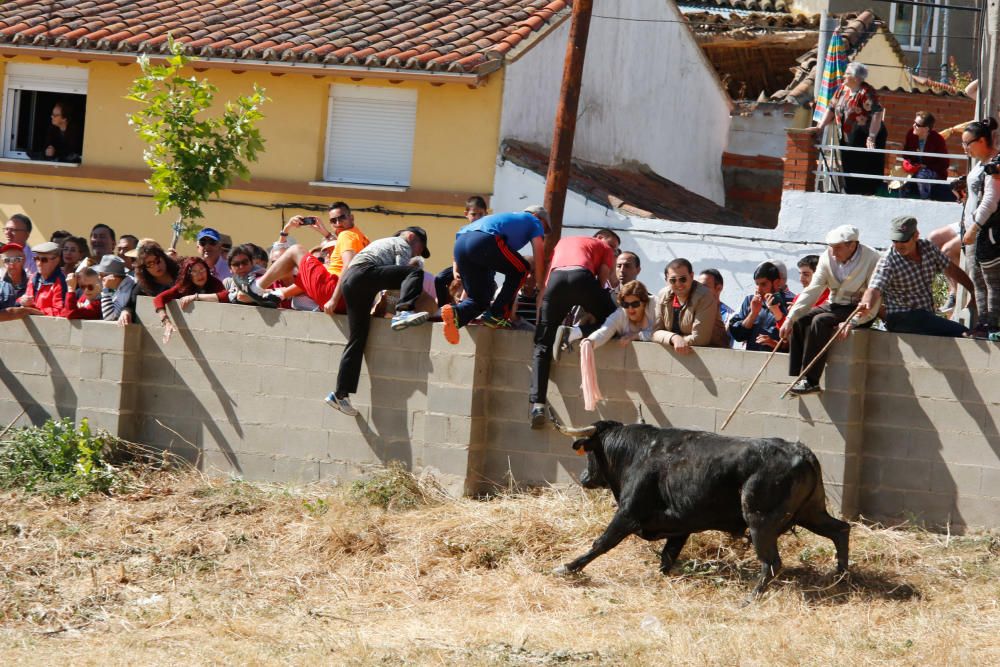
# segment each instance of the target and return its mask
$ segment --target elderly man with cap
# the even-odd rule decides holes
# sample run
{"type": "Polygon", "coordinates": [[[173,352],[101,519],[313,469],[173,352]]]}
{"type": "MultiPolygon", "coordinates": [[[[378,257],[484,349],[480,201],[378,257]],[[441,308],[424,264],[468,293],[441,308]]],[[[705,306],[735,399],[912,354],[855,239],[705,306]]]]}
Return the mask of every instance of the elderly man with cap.
{"type": "Polygon", "coordinates": [[[37,273],[37,267],[33,256],[32,251],[28,245],[28,240],[33,228],[32,222],[28,216],[23,214],[18,213],[11,216],[5,223],[4,231],[6,243],[15,243],[22,246],[25,261],[24,263],[25,271],[30,275],[37,273]]]}
{"type": "Polygon", "coordinates": [[[729,333],[735,341],[746,343],[746,349],[752,351],[770,351],[780,343],[779,327],[786,315],[791,300],[781,284],[779,268],[772,262],[766,261],[757,266],[753,275],[755,286],[755,292],[745,298],[739,311],[731,318],[727,327],[729,333]]]}
{"type": "MultiPolygon", "coordinates": [[[[424,275],[422,263],[417,257],[428,258],[427,235],[423,227],[411,226],[399,231],[392,237],[375,240],[357,253],[336,284],[334,295],[327,303],[334,302],[341,293],[347,305],[348,339],[341,358],[335,390],[326,397],[326,403],[348,416],[359,415],[348,397],[357,391],[364,353],[371,322],[371,311],[375,297],[383,290],[400,290],[400,295],[390,327],[396,331],[427,322],[428,313],[415,311],[416,301],[421,296],[424,275]]],[[[332,305],[326,312],[333,314],[332,305]]],[[[327,273],[330,279],[337,278],[327,273]]]]}
{"type": "Polygon", "coordinates": [[[44,314],[39,310],[18,305],[17,300],[24,295],[28,287],[29,277],[25,269],[25,256],[23,247],[17,243],[8,243],[0,247],[0,254],[2,258],[4,270],[0,279],[0,321],[7,321],[21,318],[27,315],[36,314],[44,314]]]}
{"type": "MultiPolygon", "coordinates": [[[[780,328],[781,337],[790,341],[789,374],[796,377],[810,363],[836,333],[839,326],[852,315],[866,288],[880,258],[878,251],[859,243],[859,231],[852,225],[844,225],[831,230],[826,237],[827,251],[821,254],[811,282],[794,303],[780,328]],[[830,293],[828,301],[820,306],[814,306],[826,288],[830,293]]],[[[807,374],[789,390],[792,395],[802,395],[820,391],[819,383],[825,364],[825,359],[819,359],[807,374]]],[[[875,318],[878,308],[876,307],[858,322],[866,327],[875,318]]]]}
{"type": "MultiPolygon", "coordinates": [[[[454,249],[454,278],[461,280],[467,297],[456,305],[447,304],[442,307],[441,315],[444,323],[444,336],[449,343],[457,344],[460,336],[459,329],[481,315],[483,324],[493,328],[511,328],[510,318],[514,301],[529,270],[528,262],[518,253],[520,249],[530,243],[534,260],[536,281],[541,276],[545,265],[543,238],[548,228],[548,212],[541,206],[532,206],[521,212],[502,213],[485,216],[461,228],[457,233],[454,249]],[[504,285],[494,299],[496,288],[494,280],[497,273],[504,274],[504,285]]],[[[541,306],[543,294],[540,289],[535,301],[541,306]]]]}
{"type": "Polygon", "coordinates": [[[38,309],[44,315],[56,317],[62,316],[65,310],[66,300],[69,291],[65,276],[59,265],[61,250],[58,244],[49,241],[31,248],[39,271],[30,278],[26,292],[19,300],[20,305],[38,309]]]}
{"type": "Polygon", "coordinates": [[[214,275],[220,280],[230,277],[231,273],[226,255],[223,252],[220,233],[213,228],[205,227],[198,233],[196,239],[202,257],[212,270],[214,275]]]}
{"type": "Polygon", "coordinates": [[[880,296],[885,305],[886,314],[884,319],[887,330],[899,333],[914,333],[935,336],[954,337],[966,335],[968,331],[962,324],[935,315],[931,285],[935,276],[941,272],[966,288],[971,294],[975,289],[967,273],[951,262],[932,242],[920,238],[915,217],[902,215],[892,220],[890,238],[894,245],[878,262],[868,287],[858,305],[859,320],[872,312],[877,312],[877,301],[880,296]]]}

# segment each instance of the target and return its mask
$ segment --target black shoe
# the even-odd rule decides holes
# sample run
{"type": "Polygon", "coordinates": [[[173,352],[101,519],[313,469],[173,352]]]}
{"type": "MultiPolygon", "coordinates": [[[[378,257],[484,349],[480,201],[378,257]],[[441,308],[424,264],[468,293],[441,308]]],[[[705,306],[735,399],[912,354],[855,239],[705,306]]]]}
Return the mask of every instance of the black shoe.
{"type": "Polygon", "coordinates": [[[955,294],[949,294],[949,295],[946,301],[938,311],[940,313],[951,313],[954,309],[956,305],[956,298],[955,294]]]}
{"type": "Polygon", "coordinates": [[[267,308],[277,308],[282,300],[277,295],[272,292],[263,290],[256,284],[256,276],[252,273],[245,276],[232,275],[233,282],[238,292],[248,295],[257,306],[267,308]]]}
{"type": "Polygon", "coordinates": [[[798,396],[820,392],[821,388],[818,384],[814,384],[807,379],[803,378],[794,384],[789,391],[792,394],[798,396]]]}
{"type": "Polygon", "coordinates": [[[533,405],[530,411],[530,423],[532,429],[540,429],[545,426],[547,419],[544,405],[533,405]]]}

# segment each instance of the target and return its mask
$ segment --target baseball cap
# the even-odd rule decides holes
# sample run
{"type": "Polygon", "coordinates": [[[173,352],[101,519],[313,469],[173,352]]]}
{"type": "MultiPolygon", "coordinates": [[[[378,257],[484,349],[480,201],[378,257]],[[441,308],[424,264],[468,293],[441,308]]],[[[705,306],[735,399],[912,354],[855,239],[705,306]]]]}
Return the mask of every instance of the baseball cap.
{"type": "Polygon", "coordinates": [[[550,225],[550,217],[548,212],[543,205],[533,205],[525,208],[523,212],[529,213],[540,219],[546,225],[550,225]]]}
{"type": "Polygon", "coordinates": [[[857,228],[851,225],[841,225],[831,230],[827,235],[825,240],[826,244],[830,245],[838,243],[845,243],[859,240],[859,232],[857,228]]]}
{"type": "Polygon", "coordinates": [[[221,235],[216,229],[205,227],[197,234],[196,241],[199,241],[205,238],[211,239],[217,243],[221,242],[221,235]]]}
{"type": "Polygon", "coordinates": [[[59,253],[61,249],[59,244],[49,241],[36,245],[31,248],[33,253],[49,254],[54,253],[59,253]]]}
{"type": "Polygon", "coordinates": [[[101,260],[93,269],[100,274],[108,274],[122,276],[126,275],[126,269],[124,261],[115,255],[111,254],[103,255],[101,260]]]}
{"type": "Polygon", "coordinates": [[[416,226],[410,226],[398,231],[396,236],[404,231],[409,231],[417,235],[422,240],[424,248],[421,256],[426,259],[430,257],[430,253],[427,247],[427,233],[422,227],[416,226]]]}
{"type": "Polygon", "coordinates": [[[15,243],[5,243],[0,249],[0,254],[15,251],[23,253],[24,248],[21,244],[15,243]]]}
{"type": "Polygon", "coordinates": [[[912,216],[900,216],[892,220],[891,225],[890,239],[894,242],[905,242],[910,240],[917,230],[917,219],[912,216]]]}

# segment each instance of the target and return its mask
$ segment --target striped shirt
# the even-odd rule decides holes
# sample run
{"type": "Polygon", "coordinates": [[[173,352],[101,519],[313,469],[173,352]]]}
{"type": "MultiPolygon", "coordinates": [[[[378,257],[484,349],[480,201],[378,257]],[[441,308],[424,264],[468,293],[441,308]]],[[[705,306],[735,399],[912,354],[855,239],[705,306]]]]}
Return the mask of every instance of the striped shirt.
{"type": "Polygon", "coordinates": [[[904,257],[893,247],[879,259],[868,287],[880,290],[888,315],[915,310],[925,310],[933,312],[934,308],[932,291],[931,287],[934,276],[945,269],[951,262],[932,242],[925,239],[917,239],[917,250],[920,260],[916,262],[904,257]]]}

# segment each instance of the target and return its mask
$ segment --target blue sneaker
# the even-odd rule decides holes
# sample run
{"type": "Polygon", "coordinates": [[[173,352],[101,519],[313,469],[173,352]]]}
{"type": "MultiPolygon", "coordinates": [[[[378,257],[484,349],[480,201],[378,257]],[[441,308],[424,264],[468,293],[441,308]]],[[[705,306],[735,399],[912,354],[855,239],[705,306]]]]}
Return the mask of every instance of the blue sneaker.
{"type": "Polygon", "coordinates": [[[348,416],[354,417],[359,415],[359,411],[352,406],[347,396],[340,398],[337,397],[333,391],[327,395],[325,401],[328,405],[348,416]]]}
{"type": "Polygon", "coordinates": [[[418,325],[427,321],[429,317],[428,313],[421,311],[400,311],[395,314],[391,321],[391,329],[398,331],[408,327],[418,325]]]}

